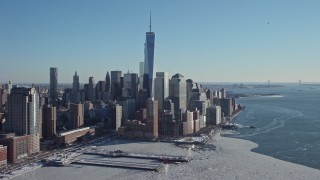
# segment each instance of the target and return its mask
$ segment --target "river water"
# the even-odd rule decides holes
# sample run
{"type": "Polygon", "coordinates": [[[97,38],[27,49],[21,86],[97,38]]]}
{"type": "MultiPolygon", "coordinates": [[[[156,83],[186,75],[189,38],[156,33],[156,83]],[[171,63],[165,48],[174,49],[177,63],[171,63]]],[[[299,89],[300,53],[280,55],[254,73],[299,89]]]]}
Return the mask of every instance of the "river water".
{"type": "Polygon", "coordinates": [[[253,151],[287,161],[304,165],[315,168],[320,169],[320,90],[320,86],[304,85],[299,86],[287,84],[286,87],[270,88],[238,89],[231,89],[235,93],[248,93],[252,94],[259,93],[275,93],[281,95],[260,97],[259,96],[242,98],[237,99],[237,103],[245,104],[246,109],[235,118],[234,122],[240,126],[238,130],[230,132],[225,136],[239,138],[249,140],[259,144],[258,148],[253,149],[253,151]],[[257,128],[249,128],[250,125],[253,125],[257,128]]]}

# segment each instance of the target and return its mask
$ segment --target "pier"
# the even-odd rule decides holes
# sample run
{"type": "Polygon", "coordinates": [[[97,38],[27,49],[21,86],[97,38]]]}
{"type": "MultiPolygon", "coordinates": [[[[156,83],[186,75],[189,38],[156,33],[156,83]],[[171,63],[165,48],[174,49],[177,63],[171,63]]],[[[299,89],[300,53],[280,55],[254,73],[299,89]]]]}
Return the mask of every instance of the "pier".
{"type": "Polygon", "coordinates": [[[135,169],[153,171],[157,171],[161,169],[163,163],[189,162],[192,158],[181,156],[160,155],[146,154],[139,154],[124,152],[119,150],[115,151],[105,152],[104,149],[93,149],[95,150],[90,150],[86,152],[65,154],[67,155],[48,158],[44,161],[47,165],[52,166],[61,166],[59,167],[67,166],[70,164],[76,164],[96,166],[110,167],[131,169],[135,169]],[[101,158],[84,158],[78,157],[82,154],[91,155],[97,155],[104,156],[101,158]],[[141,162],[133,160],[123,159],[123,158],[152,160],[156,160],[159,162],[151,161],[141,162]]]}
{"type": "Polygon", "coordinates": [[[159,155],[141,154],[129,153],[121,151],[118,150],[118,151],[105,152],[95,151],[84,152],[83,154],[94,155],[101,155],[107,157],[122,157],[131,158],[146,159],[157,160],[165,162],[188,162],[192,159],[191,158],[182,156],[177,156],[163,155],[159,155]]]}
{"type": "Polygon", "coordinates": [[[120,168],[135,169],[153,171],[157,171],[161,169],[162,165],[159,163],[149,163],[133,162],[119,161],[104,159],[80,159],[75,161],[74,160],[71,164],[91,165],[97,166],[112,167],[120,168]]]}

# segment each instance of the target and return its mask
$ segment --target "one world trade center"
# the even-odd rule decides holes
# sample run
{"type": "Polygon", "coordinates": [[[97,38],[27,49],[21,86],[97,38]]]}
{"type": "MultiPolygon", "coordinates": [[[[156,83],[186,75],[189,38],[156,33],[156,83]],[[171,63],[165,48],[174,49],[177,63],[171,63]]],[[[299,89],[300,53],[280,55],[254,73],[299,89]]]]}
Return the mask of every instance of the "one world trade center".
{"type": "Polygon", "coordinates": [[[150,19],[149,32],[146,32],[145,50],[144,51],[145,55],[144,64],[144,71],[143,82],[143,86],[148,92],[149,97],[153,98],[154,96],[154,78],[155,74],[154,67],[154,56],[155,38],[155,33],[151,31],[151,12],[150,15],[150,19]]]}

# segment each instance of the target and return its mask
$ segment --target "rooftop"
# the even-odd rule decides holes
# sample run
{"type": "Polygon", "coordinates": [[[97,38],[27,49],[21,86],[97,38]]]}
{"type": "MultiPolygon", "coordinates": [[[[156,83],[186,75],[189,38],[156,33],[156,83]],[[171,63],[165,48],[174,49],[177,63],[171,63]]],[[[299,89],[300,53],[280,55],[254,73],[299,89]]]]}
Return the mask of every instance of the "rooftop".
{"type": "Polygon", "coordinates": [[[172,78],[184,78],[184,76],[179,73],[178,73],[174,75],[173,74],[172,78]]]}

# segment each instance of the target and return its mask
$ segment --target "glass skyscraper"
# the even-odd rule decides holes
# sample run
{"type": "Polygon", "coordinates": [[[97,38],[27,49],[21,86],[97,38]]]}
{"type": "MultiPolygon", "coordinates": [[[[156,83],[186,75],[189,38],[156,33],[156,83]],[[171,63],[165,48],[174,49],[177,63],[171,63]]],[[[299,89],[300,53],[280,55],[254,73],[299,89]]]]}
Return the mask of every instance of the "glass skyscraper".
{"type": "Polygon", "coordinates": [[[150,18],[150,27],[149,25],[150,31],[148,32],[146,32],[146,38],[145,47],[144,54],[145,52],[144,68],[144,72],[143,85],[145,89],[147,89],[148,92],[150,97],[153,98],[154,96],[154,79],[155,75],[154,66],[154,56],[155,38],[155,33],[151,31],[151,15],[150,18]]]}
{"type": "Polygon", "coordinates": [[[6,108],[7,112],[7,119],[4,125],[4,131],[7,133],[15,133],[18,135],[30,135],[30,153],[33,154],[40,151],[41,123],[40,121],[39,96],[35,88],[16,87],[12,89],[11,93],[8,97],[6,108]]]}
{"type": "Polygon", "coordinates": [[[58,86],[58,72],[57,68],[51,67],[50,70],[50,97],[52,102],[55,102],[57,100],[58,96],[57,92],[58,86]]]}
{"type": "Polygon", "coordinates": [[[169,95],[173,102],[175,107],[175,111],[179,109],[182,109],[183,112],[186,111],[187,107],[186,108],[187,102],[186,104],[187,97],[186,86],[186,82],[184,76],[178,73],[174,75],[169,82],[169,95]]]}
{"type": "Polygon", "coordinates": [[[122,93],[121,80],[122,75],[122,71],[111,71],[111,96],[113,100],[115,100],[121,97],[122,93]]]}
{"type": "Polygon", "coordinates": [[[162,112],[163,108],[163,103],[164,99],[168,97],[169,95],[169,76],[168,72],[156,72],[156,77],[154,80],[154,96],[155,100],[158,100],[158,107],[160,112],[162,112]]]}

